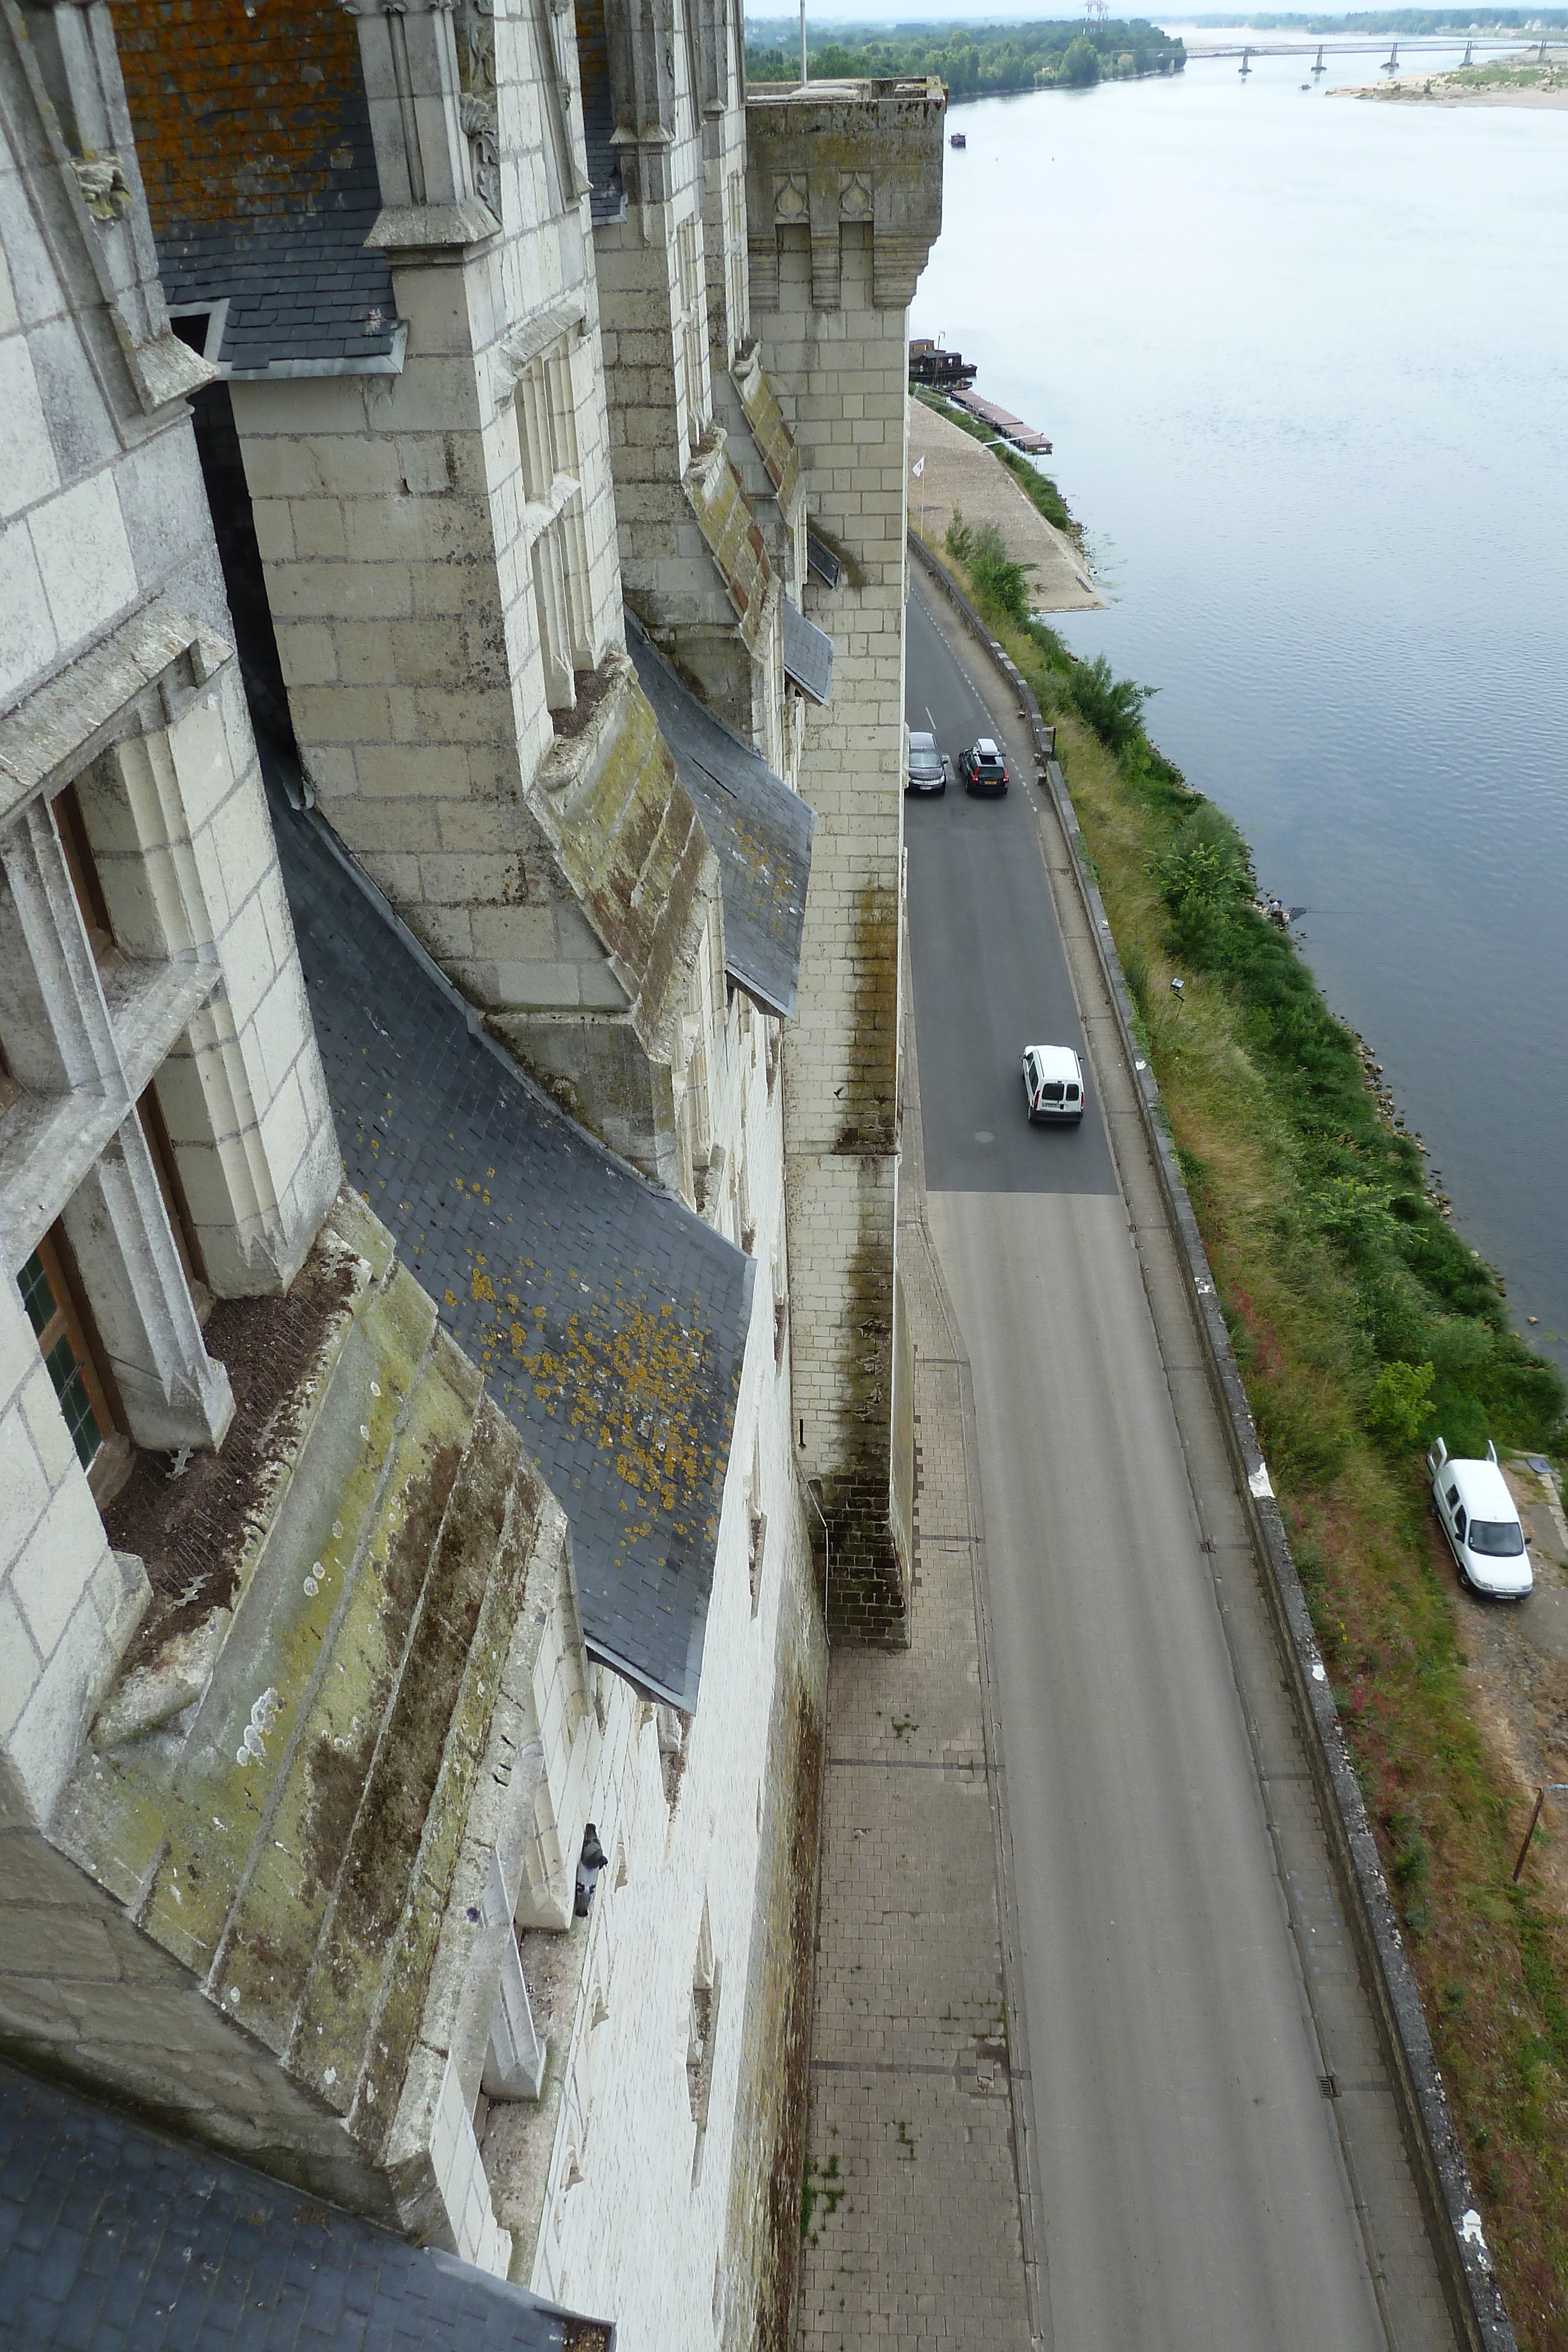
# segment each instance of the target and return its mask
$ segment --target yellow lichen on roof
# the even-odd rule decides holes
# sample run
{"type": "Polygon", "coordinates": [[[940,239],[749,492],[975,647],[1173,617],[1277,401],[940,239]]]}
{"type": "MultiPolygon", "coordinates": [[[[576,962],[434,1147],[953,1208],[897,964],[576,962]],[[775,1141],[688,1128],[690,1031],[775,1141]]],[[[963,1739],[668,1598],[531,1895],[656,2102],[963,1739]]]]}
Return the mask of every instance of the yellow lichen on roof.
{"type": "Polygon", "coordinates": [[[690,1538],[710,1517],[712,1484],[717,1462],[705,1368],[710,1333],[683,1319],[667,1300],[654,1311],[612,1295],[592,1296],[552,1327],[543,1306],[531,1303],[532,1329],[515,1295],[500,1303],[488,1276],[475,1275],[474,1298],[498,1306],[495,1320],[476,1335],[482,1368],[525,1379],[546,1413],[588,1432],[632,1496],[677,1519],[677,1531],[690,1538]]]}

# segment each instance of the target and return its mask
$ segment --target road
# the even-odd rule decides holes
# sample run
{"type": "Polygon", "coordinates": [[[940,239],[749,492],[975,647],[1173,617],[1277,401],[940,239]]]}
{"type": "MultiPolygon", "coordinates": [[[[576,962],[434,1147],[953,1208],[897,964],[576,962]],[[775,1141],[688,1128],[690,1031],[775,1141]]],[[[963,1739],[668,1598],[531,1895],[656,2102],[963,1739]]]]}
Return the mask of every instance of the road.
{"type": "MultiPolygon", "coordinates": [[[[1012,1846],[1021,2005],[1026,2030],[1047,2340],[1055,2352],[1347,2352],[1450,2342],[1373,2039],[1339,1927],[1301,1757],[1272,1665],[1242,1517],[1220,1454],[1178,1424],[1178,1399],[1204,1411],[1196,1349],[1173,1370],[1151,1312],[1148,1236],[1124,1195],[1108,1126],[1126,1158],[1134,1127],[1115,1118],[1117,1072],[1090,1062],[1090,1109],[1078,1131],[1029,1128],[1018,1064],[1025,1042],[1069,1043],[1106,1061],[1109,1030],[1082,1017],[1047,869],[1037,786],[1016,761],[1007,798],[906,801],[910,929],[928,1220],[973,1369],[995,1685],[1012,1846]],[[1324,2094],[1326,2033],[1354,2047],[1360,2123],[1324,2094]],[[1323,1977],[1327,2022],[1308,2000],[1307,1976],[1323,1977]],[[1358,2214],[1354,2135],[1364,2122],[1364,2163],[1358,2214]],[[1243,1707],[1238,1672],[1264,1686],[1243,1707]]],[[[915,592],[909,612],[907,716],[953,755],[995,723],[915,592]]]]}

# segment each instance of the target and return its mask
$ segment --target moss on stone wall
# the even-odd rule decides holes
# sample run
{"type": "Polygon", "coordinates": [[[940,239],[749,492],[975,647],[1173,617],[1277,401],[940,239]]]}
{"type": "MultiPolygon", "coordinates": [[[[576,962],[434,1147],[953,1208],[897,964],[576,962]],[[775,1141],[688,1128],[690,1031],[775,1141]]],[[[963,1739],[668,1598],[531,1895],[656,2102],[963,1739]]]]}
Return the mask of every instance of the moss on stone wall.
{"type": "Polygon", "coordinates": [[[776,1684],[769,1729],[764,1822],[757,1883],[757,1912],[742,2032],[743,2053],[723,2258],[725,2352],[788,2352],[799,2254],[799,2197],[806,2139],[822,1763],[825,1739],[826,1654],[803,1544],[794,1589],[781,1602],[776,1684]]]}

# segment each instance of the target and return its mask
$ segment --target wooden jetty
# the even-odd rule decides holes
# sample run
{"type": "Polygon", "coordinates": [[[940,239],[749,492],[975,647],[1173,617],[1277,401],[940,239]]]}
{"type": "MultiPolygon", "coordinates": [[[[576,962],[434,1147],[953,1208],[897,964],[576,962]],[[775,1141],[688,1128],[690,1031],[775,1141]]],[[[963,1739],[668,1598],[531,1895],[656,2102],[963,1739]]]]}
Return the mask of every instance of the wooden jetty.
{"type": "Polygon", "coordinates": [[[1041,455],[1051,454],[1052,444],[1048,438],[999,406],[971,391],[955,390],[947,395],[953,403],[987,425],[999,436],[1028,454],[1041,455]]]}

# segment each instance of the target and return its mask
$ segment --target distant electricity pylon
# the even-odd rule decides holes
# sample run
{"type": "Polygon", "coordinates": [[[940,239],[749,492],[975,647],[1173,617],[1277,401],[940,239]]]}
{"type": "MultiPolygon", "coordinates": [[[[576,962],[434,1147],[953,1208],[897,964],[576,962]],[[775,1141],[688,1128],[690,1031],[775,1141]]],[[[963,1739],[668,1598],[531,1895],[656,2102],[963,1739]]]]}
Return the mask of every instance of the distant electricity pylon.
{"type": "Polygon", "coordinates": [[[1093,26],[1106,23],[1108,16],[1108,0],[1085,0],[1085,10],[1086,21],[1093,26]]]}

